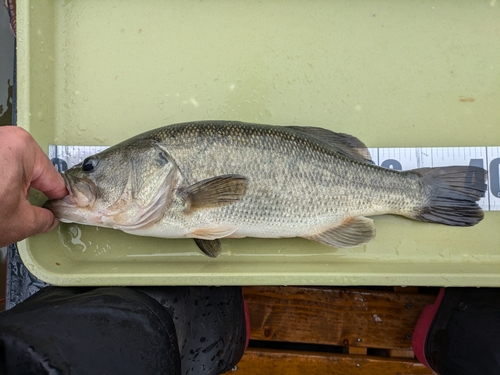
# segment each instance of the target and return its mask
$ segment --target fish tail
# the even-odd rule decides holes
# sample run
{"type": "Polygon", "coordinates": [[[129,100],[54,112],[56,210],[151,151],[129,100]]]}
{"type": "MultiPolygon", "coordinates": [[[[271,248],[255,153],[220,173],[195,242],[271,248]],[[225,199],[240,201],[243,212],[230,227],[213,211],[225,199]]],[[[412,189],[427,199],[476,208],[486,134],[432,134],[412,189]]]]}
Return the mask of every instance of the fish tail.
{"type": "Polygon", "coordinates": [[[487,187],[486,183],[487,173],[483,168],[471,166],[451,166],[449,167],[425,168],[415,169],[410,172],[416,174],[419,178],[424,190],[425,197],[424,204],[412,218],[420,221],[433,222],[454,226],[471,226],[476,224],[483,219],[484,215],[483,211],[477,202],[485,193],[487,187]]]}

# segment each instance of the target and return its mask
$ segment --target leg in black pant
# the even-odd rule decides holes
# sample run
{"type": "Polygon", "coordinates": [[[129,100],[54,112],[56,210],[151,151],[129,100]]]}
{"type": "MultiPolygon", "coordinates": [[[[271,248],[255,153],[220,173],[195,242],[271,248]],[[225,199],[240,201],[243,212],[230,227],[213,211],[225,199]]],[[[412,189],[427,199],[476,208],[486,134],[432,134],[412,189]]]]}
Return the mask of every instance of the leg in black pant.
{"type": "Polygon", "coordinates": [[[65,288],[47,287],[12,309],[0,314],[0,373],[13,374],[123,374],[219,374],[232,368],[240,359],[244,351],[246,331],[241,287],[212,288],[204,287],[112,288],[65,288]]]}

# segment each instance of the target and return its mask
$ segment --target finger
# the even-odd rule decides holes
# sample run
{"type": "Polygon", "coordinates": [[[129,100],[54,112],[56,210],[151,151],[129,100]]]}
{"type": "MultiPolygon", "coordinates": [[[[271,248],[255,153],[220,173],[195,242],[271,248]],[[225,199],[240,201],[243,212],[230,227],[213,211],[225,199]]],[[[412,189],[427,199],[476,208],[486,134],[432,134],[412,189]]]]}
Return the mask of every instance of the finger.
{"type": "Polygon", "coordinates": [[[44,233],[53,230],[57,226],[59,222],[50,210],[32,205],[27,202],[20,211],[21,214],[20,217],[23,218],[23,226],[24,230],[19,233],[20,240],[31,236],[44,233]]]}
{"type": "Polygon", "coordinates": [[[37,144],[34,150],[35,154],[35,162],[31,184],[32,187],[44,193],[49,199],[61,199],[69,194],[64,180],[55,168],[50,160],[37,144]]]}
{"type": "Polygon", "coordinates": [[[30,206],[20,211],[17,220],[12,220],[6,225],[7,229],[4,233],[0,233],[0,247],[23,240],[31,236],[47,232],[55,228],[59,222],[50,211],[42,208],[29,205],[30,206]]]}

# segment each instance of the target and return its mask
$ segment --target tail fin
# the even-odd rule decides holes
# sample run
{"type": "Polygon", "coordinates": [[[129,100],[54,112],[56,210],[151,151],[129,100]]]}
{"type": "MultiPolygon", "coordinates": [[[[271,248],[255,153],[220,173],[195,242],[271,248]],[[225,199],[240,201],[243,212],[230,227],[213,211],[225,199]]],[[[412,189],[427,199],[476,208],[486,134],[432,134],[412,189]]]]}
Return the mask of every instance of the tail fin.
{"type": "Polygon", "coordinates": [[[471,226],[476,224],[483,219],[484,213],[477,203],[480,198],[484,196],[487,187],[486,183],[487,173],[483,168],[471,166],[452,166],[448,167],[426,168],[415,169],[409,172],[419,176],[427,196],[427,203],[413,218],[417,220],[429,222],[435,222],[453,226],[471,226]]]}

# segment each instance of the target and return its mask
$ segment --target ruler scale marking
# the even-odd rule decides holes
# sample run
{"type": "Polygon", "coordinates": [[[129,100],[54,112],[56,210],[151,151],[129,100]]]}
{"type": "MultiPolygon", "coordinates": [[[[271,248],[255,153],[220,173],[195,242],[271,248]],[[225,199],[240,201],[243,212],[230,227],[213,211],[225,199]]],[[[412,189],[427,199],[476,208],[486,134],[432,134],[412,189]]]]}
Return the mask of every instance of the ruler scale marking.
{"type": "MultiPolygon", "coordinates": [[[[490,187],[488,183],[486,198],[487,196],[488,206],[488,210],[492,211],[491,210],[490,190],[490,187]]],[[[484,148],[486,149],[485,155],[486,165],[487,167],[489,164],[488,151],[488,147],[484,148]]]]}
{"type": "MultiPolygon", "coordinates": [[[[476,165],[481,166],[488,171],[488,192],[478,203],[486,211],[500,211],[500,146],[491,146],[487,147],[434,147],[412,148],[368,148],[373,158],[374,163],[380,166],[396,169],[405,170],[428,167],[439,167],[451,165],[476,165]]],[[[106,149],[106,146],[81,146],[49,145],[49,157],[57,169],[61,172],[82,161],[87,157],[106,149]]]]}

